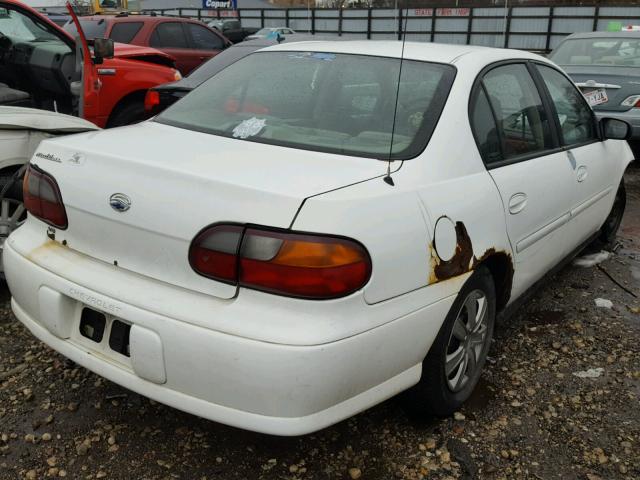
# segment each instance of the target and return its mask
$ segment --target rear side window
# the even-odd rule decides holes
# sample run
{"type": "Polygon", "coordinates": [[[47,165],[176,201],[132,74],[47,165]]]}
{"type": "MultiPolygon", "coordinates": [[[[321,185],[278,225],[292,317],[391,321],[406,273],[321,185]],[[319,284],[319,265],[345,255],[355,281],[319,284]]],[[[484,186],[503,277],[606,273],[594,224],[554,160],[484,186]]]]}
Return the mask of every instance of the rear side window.
{"type": "Polygon", "coordinates": [[[494,112],[498,130],[502,138],[502,152],[505,159],[542,152],[553,147],[550,123],[535,84],[525,64],[512,64],[494,68],[484,75],[483,82],[490,103],[494,112]]]}
{"type": "Polygon", "coordinates": [[[472,128],[478,147],[480,153],[484,161],[487,166],[503,160],[500,142],[501,141],[490,105],[484,90],[481,86],[474,91],[471,107],[471,122],[472,128]]]}
{"type": "Polygon", "coordinates": [[[193,46],[194,49],[207,50],[216,50],[224,48],[224,42],[219,36],[203,26],[189,23],[187,26],[191,35],[193,46]]]}
{"type": "Polygon", "coordinates": [[[150,46],[158,48],[188,48],[188,43],[181,23],[175,22],[165,22],[158,25],[152,35],[150,41],[150,46]]]}
{"type": "Polygon", "coordinates": [[[539,71],[552,99],[559,124],[561,129],[563,144],[569,146],[584,144],[597,139],[595,123],[591,109],[575,85],[562,74],[554,69],[546,66],[536,65],[539,71]]]}
{"type": "Polygon", "coordinates": [[[143,26],[143,22],[123,22],[114,24],[110,33],[109,38],[113,39],[115,43],[116,42],[125,43],[130,43],[134,38],[143,26]]]}

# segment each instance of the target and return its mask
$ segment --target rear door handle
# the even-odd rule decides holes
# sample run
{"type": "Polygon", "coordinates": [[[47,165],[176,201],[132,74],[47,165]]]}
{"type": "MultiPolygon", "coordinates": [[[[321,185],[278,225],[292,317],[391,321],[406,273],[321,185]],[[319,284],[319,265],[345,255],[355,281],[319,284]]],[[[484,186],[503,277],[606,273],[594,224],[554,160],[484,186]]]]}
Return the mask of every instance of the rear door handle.
{"type": "Polygon", "coordinates": [[[510,214],[517,214],[521,212],[526,206],[527,202],[527,195],[521,192],[515,194],[510,198],[508,206],[510,214]]]}

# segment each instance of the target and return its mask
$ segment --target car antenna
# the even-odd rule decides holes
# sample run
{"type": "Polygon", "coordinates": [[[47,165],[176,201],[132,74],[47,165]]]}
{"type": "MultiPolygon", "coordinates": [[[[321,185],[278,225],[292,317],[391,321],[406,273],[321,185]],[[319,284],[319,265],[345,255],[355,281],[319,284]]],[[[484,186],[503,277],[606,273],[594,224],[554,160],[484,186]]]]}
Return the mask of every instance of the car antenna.
{"type": "MultiPolygon", "coordinates": [[[[402,39],[401,55],[398,76],[394,111],[391,134],[390,146],[387,164],[387,171],[383,180],[391,186],[395,185],[393,178],[391,176],[391,168],[394,136],[395,132],[396,121],[399,99],[400,83],[401,79],[406,37],[406,24],[408,15],[405,15],[405,25],[400,24],[402,39]]],[[[398,0],[396,0],[396,12],[398,5],[398,0]]]]}

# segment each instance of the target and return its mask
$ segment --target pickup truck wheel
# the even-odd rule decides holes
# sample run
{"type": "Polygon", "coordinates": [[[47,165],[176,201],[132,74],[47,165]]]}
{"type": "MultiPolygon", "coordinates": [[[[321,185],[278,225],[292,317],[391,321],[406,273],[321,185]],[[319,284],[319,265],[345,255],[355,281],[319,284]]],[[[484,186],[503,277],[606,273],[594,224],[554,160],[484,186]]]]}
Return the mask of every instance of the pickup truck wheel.
{"type": "Polygon", "coordinates": [[[107,123],[107,128],[118,127],[138,123],[147,118],[144,106],[144,102],[135,100],[128,103],[116,109],[116,110],[109,119],[107,123]]]}
{"type": "Polygon", "coordinates": [[[447,416],[457,411],[470,396],[479,380],[491,343],[494,328],[496,309],[496,294],[492,275],[486,267],[480,266],[466,282],[453,304],[429,352],[423,362],[422,376],[420,382],[405,394],[405,405],[411,414],[422,416],[428,415],[447,416]]]}
{"type": "Polygon", "coordinates": [[[601,245],[606,249],[610,249],[614,247],[616,239],[616,236],[624,215],[626,204],[626,191],[624,183],[624,180],[622,180],[617,191],[615,199],[611,211],[601,228],[598,240],[601,245]]]}

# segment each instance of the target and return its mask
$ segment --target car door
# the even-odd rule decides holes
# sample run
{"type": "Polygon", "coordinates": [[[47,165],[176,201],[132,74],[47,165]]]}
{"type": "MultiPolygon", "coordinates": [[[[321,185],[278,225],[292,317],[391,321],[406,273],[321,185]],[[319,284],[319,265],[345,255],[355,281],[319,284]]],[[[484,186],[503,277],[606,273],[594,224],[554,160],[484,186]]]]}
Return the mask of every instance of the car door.
{"type": "MultiPolygon", "coordinates": [[[[192,23],[186,23],[185,26],[189,35],[190,53],[193,65],[192,69],[197,67],[202,63],[215,56],[227,47],[227,41],[220,35],[203,25],[192,23]]],[[[189,72],[183,72],[186,74],[189,72]]]]}
{"type": "Polygon", "coordinates": [[[574,247],[578,247],[600,228],[610,210],[613,199],[618,186],[615,181],[617,177],[611,174],[613,166],[607,152],[607,143],[600,140],[595,116],[584,98],[571,80],[558,70],[548,65],[536,64],[536,68],[549,95],[554,117],[558,125],[561,142],[573,171],[571,187],[574,193],[573,197],[569,230],[569,237],[574,247]]]}
{"type": "Polygon", "coordinates": [[[573,197],[570,186],[576,176],[566,154],[559,147],[557,133],[545,99],[539,92],[527,62],[497,64],[486,69],[477,80],[471,101],[471,121],[478,146],[486,166],[500,194],[503,204],[507,232],[514,254],[515,272],[513,297],[520,294],[566,255],[569,246],[564,233],[573,197]]]}
{"type": "Polygon", "coordinates": [[[183,22],[168,21],[158,23],[155,27],[149,39],[149,45],[174,57],[176,61],[176,65],[179,71],[184,75],[191,71],[196,66],[196,62],[192,57],[192,50],[189,45],[187,34],[183,26],[183,22]]]}

